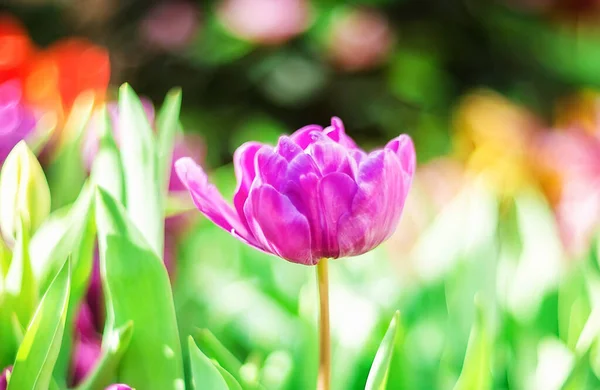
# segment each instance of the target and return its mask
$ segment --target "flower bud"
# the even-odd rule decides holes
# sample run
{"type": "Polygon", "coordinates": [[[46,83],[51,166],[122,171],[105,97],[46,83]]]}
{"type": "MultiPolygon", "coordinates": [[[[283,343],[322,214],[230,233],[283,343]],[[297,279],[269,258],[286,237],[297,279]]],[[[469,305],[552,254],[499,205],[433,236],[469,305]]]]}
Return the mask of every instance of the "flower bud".
{"type": "Polygon", "coordinates": [[[44,221],[50,211],[50,191],[43,171],[38,161],[24,141],[20,141],[12,150],[5,161],[0,174],[0,230],[3,236],[9,243],[13,241],[16,235],[16,230],[19,218],[23,219],[25,225],[31,233],[44,221]]]}
{"type": "Polygon", "coordinates": [[[131,387],[127,385],[123,384],[113,384],[111,385],[104,390],[136,390],[131,387]]]}
{"type": "Polygon", "coordinates": [[[8,380],[10,375],[12,371],[12,366],[9,366],[2,370],[0,374],[0,390],[6,390],[8,385],[8,380]]]}

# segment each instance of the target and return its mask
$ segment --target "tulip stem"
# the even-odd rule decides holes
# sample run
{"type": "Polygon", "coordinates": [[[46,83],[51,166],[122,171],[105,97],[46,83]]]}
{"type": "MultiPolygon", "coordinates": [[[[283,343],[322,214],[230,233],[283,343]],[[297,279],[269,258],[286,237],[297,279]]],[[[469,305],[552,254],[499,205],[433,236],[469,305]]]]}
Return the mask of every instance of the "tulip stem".
{"type": "Polygon", "coordinates": [[[319,295],[319,305],[320,309],[319,318],[319,362],[317,390],[330,390],[331,355],[330,348],[331,347],[330,336],[329,305],[329,292],[328,269],[328,258],[322,258],[317,265],[317,272],[319,295]]]}

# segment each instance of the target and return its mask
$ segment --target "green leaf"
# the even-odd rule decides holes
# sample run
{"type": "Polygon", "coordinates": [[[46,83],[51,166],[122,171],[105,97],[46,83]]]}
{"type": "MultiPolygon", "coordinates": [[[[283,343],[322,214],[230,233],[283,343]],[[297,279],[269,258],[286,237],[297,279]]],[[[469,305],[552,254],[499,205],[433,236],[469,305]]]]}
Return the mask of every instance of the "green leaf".
{"type": "Polygon", "coordinates": [[[394,346],[398,337],[398,332],[400,325],[400,319],[399,312],[396,311],[377,352],[372,366],[367,379],[365,389],[372,390],[377,390],[386,388],[390,364],[391,363],[394,351],[394,346]]]}
{"type": "Polygon", "coordinates": [[[84,182],[87,175],[83,166],[81,153],[82,147],[82,138],[92,113],[94,102],[94,98],[93,94],[83,93],[76,100],[71,110],[64,127],[61,132],[61,140],[57,148],[56,155],[47,170],[48,182],[50,186],[50,192],[52,196],[52,204],[54,208],[59,208],[71,203],[75,200],[80,187],[84,182]]]}
{"type": "Polygon", "coordinates": [[[24,335],[25,333],[25,329],[21,324],[16,314],[16,313],[13,312],[13,314],[11,318],[11,322],[13,330],[14,337],[17,342],[18,346],[19,345],[23,342],[24,335]]]}
{"type": "Polygon", "coordinates": [[[120,153],[112,132],[110,120],[106,107],[98,112],[100,125],[98,129],[99,147],[98,152],[92,165],[91,177],[93,182],[97,185],[103,188],[122,204],[125,204],[125,191],[123,181],[124,181],[120,153]]]}
{"type": "Polygon", "coordinates": [[[477,298],[476,301],[476,319],[471,331],[461,374],[453,390],[470,390],[475,389],[482,390],[491,389],[492,382],[491,371],[492,345],[492,340],[485,319],[484,308],[477,298]]]}
{"type": "Polygon", "coordinates": [[[7,390],[21,390],[25,389],[40,390],[45,390],[49,388],[52,378],[52,372],[59,352],[65,324],[70,288],[70,261],[66,261],[43,297],[33,317],[25,334],[23,342],[19,348],[10,380],[7,390]]]}
{"type": "Polygon", "coordinates": [[[94,215],[94,201],[93,192],[89,186],[85,186],[69,214],[70,222],[66,235],[70,237],[61,242],[66,245],[55,248],[67,251],[67,256],[59,251],[55,252],[55,261],[61,257],[71,257],[71,288],[67,316],[67,324],[60,353],[55,369],[54,376],[60,385],[65,385],[70,361],[73,329],[80,303],[87,290],[93,266],[94,250],[96,230],[94,215]]]}
{"type": "Polygon", "coordinates": [[[117,373],[117,369],[123,355],[129,346],[133,332],[133,322],[129,322],[124,326],[112,332],[105,332],[103,339],[102,353],[94,369],[86,378],[84,382],[77,386],[76,390],[87,390],[102,389],[110,385],[113,381],[117,373]]]}
{"type": "Polygon", "coordinates": [[[244,382],[240,375],[240,370],[242,365],[232,353],[207,329],[200,329],[196,337],[199,346],[209,358],[215,360],[227,371],[233,375],[238,382],[244,382]]]}
{"type": "Polygon", "coordinates": [[[30,247],[34,272],[40,282],[43,291],[51,281],[51,278],[63,264],[66,258],[71,257],[71,288],[67,318],[67,326],[64,331],[63,342],[55,368],[54,377],[64,387],[66,380],[71,349],[73,326],[75,316],[82,298],[87,289],[93,263],[93,253],[95,241],[94,200],[94,192],[91,186],[85,185],[75,202],[70,208],[58,210],[41,226],[32,239],[30,247]]]}
{"type": "Polygon", "coordinates": [[[588,349],[585,353],[577,357],[571,371],[565,380],[565,381],[561,387],[561,390],[579,390],[585,388],[585,383],[587,379],[589,371],[590,349],[588,349]]]}
{"type": "Polygon", "coordinates": [[[227,371],[222,367],[213,361],[212,363],[214,364],[225,381],[227,385],[230,390],[242,390],[242,388],[238,381],[227,371]]]}
{"type": "Polygon", "coordinates": [[[69,208],[57,210],[50,217],[38,230],[31,240],[30,249],[32,260],[33,270],[43,289],[47,288],[53,276],[62,265],[67,257],[72,255],[73,271],[73,290],[82,293],[86,286],[91,268],[95,232],[93,214],[94,191],[90,185],[85,185],[73,205],[69,208]]]}
{"type": "Polygon", "coordinates": [[[38,295],[37,284],[34,278],[29,253],[29,233],[23,221],[19,220],[17,227],[17,233],[13,257],[7,272],[6,279],[2,282],[3,287],[0,291],[0,363],[3,367],[12,361],[20,343],[19,329],[27,326],[36,308],[38,301],[38,295]]]}
{"type": "Polygon", "coordinates": [[[20,323],[23,326],[27,326],[35,310],[38,298],[37,292],[37,288],[32,270],[29,253],[29,233],[23,220],[19,219],[17,230],[17,234],[13,256],[5,283],[5,292],[11,297],[12,309],[16,313],[20,323]]]}
{"type": "Polygon", "coordinates": [[[168,192],[169,181],[171,170],[173,149],[178,127],[179,129],[179,114],[181,106],[181,102],[182,98],[180,89],[173,89],[168,94],[158,115],[156,124],[158,133],[158,166],[160,174],[160,184],[162,191],[163,204],[168,192]]]}
{"type": "Polygon", "coordinates": [[[150,246],[160,257],[163,253],[164,233],[163,207],[160,175],[161,171],[158,166],[158,154],[153,132],[139,99],[128,84],[123,84],[119,90],[119,128],[128,130],[120,132],[120,149],[125,182],[126,205],[129,218],[146,239],[150,246]]]}
{"type": "Polygon", "coordinates": [[[191,335],[188,339],[188,343],[190,358],[191,374],[195,390],[196,389],[227,390],[229,389],[227,383],[221,374],[219,370],[211,361],[196,345],[191,335]]]}
{"type": "Polygon", "coordinates": [[[119,368],[119,381],[140,389],[180,389],[184,386],[182,358],[171,288],[167,272],[161,260],[149,247],[142,235],[128,218],[126,212],[105,190],[98,188],[96,206],[101,275],[107,302],[107,320],[106,329],[109,331],[133,321],[135,328],[129,347],[123,356],[119,368]]]}

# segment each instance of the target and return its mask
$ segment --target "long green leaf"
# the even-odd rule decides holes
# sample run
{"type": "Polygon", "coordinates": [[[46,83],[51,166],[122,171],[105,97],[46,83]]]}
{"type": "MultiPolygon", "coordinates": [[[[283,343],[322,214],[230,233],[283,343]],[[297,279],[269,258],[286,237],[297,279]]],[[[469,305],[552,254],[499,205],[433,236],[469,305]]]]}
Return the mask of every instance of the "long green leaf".
{"type": "Polygon", "coordinates": [[[195,389],[229,390],[227,383],[221,374],[219,370],[211,361],[195,344],[191,335],[188,340],[188,344],[190,357],[190,362],[192,378],[195,389]]]}
{"type": "Polygon", "coordinates": [[[158,153],[155,138],[147,117],[138,98],[129,85],[125,84],[119,90],[119,110],[120,146],[125,188],[127,212],[132,222],[142,234],[156,254],[162,257],[164,240],[164,228],[162,196],[160,173],[158,165],[158,153]]]}
{"type": "Polygon", "coordinates": [[[461,374],[453,390],[470,390],[474,389],[483,390],[490,389],[492,384],[491,367],[492,340],[485,319],[484,309],[479,301],[480,300],[476,300],[476,319],[471,331],[461,374]]]}
{"type": "Polygon", "coordinates": [[[209,358],[216,360],[221,366],[235,377],[238,382],[244,382],[240,375],[240,370],[242,365],[234,355],[207,329],[202,329],[198,331],[196,338],[199,346],[209,358]]]}
{"type": "Polygon", "coordinates": [[[20,219],[17,229],[17,236],[12,260],[5,283],[5,291],[11,297],[12,309],[16,313],[20,323],[23,326],[27,326],[36,307],[38,297],[36,284],[32,270],[29,253],[29,233],[23,221],[20,219]]]}
{"type": "Polygon", "coordinates": [[[100,125],[98,130],[99,146],[98,152],[92,165],[91,179],[97,185],[103,188],[122,204],[125,204],[125,195],[123,171],[119,149],[114,138],[109,116],[105,107],[97,113],[100,125]]]}
{"type": "Polygon", "coordinates": [[[400,325],[400,318],[398,310],[394,315],[387,330],[383,340],[379,347],[367,379],[365,389],[372,390],[378,390],[386,388],[390,365],[393,355],[395,342],[398,337],[398,332],[400,325]]]}
{"type": "Polygon", "coordinates": [[[173,149],[178,127],[179,114],[181,106],[181,90],[178,88],[169,92],[158,115],[156,124],[158,133],[158,166],[160,174],[159,178],[162,191],[162,199],[164,205],[168,190],[169,177],[171,170],[173,149]]]}
{"type": "Polygon", "coordinates": [[[73,277],[73,290],[82,293],[86,286],[91,268],[95,230],[94,225],[93,212],[94,192],[91,186],[86,184],[81,191],[74,204],[66,209],[60,209],[53,213],[46,223],[41,226],[31,240],[30,247],[33,268],[37,278],[40,282],[42,289],[47,288],[53,277],[63,263],[65,258],[72,255],[73,277]]]}
{"type": "Polygon", "coordinates": [[[61,134],[61,139],[58,146],[55,157],[47,170],[48,182],[50,186],[50,191],[52,195],[52,204],[54,208],[61,207],[71,203],[76,199],[80,187],[84,182],[87,175],[82,164],[81,147],[83,136],[92,113],[95,97],[93,93],[83,93],[76,100],[71,110],[61,134]]]}
{"type": "Polygon", "coordinates": [[[114,332],[106,332],[103,337],[103,341],[102,354],[97,363],[94,369],[86,378],[84,382],[77,386],[76,390],[87,390],[102,389],[110,385],[113,381],[117,373],[117,369],[123,355],[129,346],[133,332],[133,323],[129,322],[124,326],[115,330],[114,332]]]}
{"type": "Polygon", "coordinates": [[[94,215],[94,199],[93,192],[89,186],[85,186],[69,213],[70,224],[65,234],[71,238],[66,238],[61,242],[64,246],[55,248],[55,257],[52,261],[56,262],[59,256],[65,256],[64,250],[71,259],[71,289],[67,314],[67,325],[65,329],[61,350],[55,368],[54,377],[62,388],[66,384],[71,352],[73,329],[77,313],[80,307],[80,303],[86,292],[88,287],[93,265],[93,257],[96,231],[94,215]]]}
{"type": "Polygon", "coordinates": [[[18,350],[13,370],[7,390],[22,390],[27,389],[38,390],[47,390],[51,382],[54,365],[58,356],[64,329],[67,311],[70,288],[70,261],[66,261],[43,297],[28,327],[21,345],[18,350]]]}
{"type": "Polygon", "coordinates": [[[149,247],[142,235],[128,218],[126,212],[105,190],[98,187],[96,205],[101,272],[104,289],[107,301],[107,331],[122,326],[131,321],[136,325],[129,347],[123,356],[119,368],[119,381],[141,389],[179,390],[184,384],[181,351],[171,289],[167,272],[161,260],[149,247]]]}
{"type": "Polygon", "coordinates": [[[242,390],[242,388],[238,381],[227,371],[217,363],[213,362],[212,362],[215,366],[225,381],[229,389],[230,390],[242,390]]]}

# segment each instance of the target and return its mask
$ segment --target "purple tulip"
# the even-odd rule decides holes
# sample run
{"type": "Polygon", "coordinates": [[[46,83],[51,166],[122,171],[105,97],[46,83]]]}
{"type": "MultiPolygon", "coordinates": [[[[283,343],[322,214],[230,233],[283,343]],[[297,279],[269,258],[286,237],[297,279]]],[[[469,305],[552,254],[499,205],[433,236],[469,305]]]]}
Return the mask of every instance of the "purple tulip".
{"type": "Polygon", "coordinates": [[[8,377],[9,375],[12,371],[12,366],[9,366],[2,370],[2,371],[0,375],[0,390],[6,390],[8,385],[8,377]]]}
{"type": "Polygon", "coordinates": [[[71,384],[75,386],[84,381],[88,374],[93,371],[101,354],[101,338],[94,323],[92,311],[88,305],[84,303],[81,306],[76,319],[74,336],[73,351],[71,361],[71,384]]]}
{"type": "Polygon", "coordinates": [[[233,200],[234,206],[230,206],[210,183],[204,170],[187,157],[176,161],[177,174],[188,189],[197,208],[216,224],[247,244],[295,263],[314,265],[322,258],[335,258],[360,255],[376,247],[392,234],[398,224],[415,169],[415,153],[412,141],[407,135],[401,135],[391,141],[383,148],[368,154],[358,148],[352,139],[346,135],[341,119],[333,118],[331,126],[324,129],[316,125],[306,126],[290,136],[282,136],[276,147],[253,142],[245,143],[235,152],[234,163],[238,186],[233,200]]]}
{"type": "Polygon", "coordinates": [[[71,377],[74,385],[81,383],[95,367],[101,354],[101,340],[98,338],[88,338],[83,337],[75,339],[71,369],[71,377]]]}
{"type": "Polygon", "coordinates": [[[0,84],[0,165],[4,161],[14,146],[20,141],[27,138],[34,130],[36,126],[36,119],[33,110],[22,102],[22,93],[21,84],[17,81],[9,81],[4,83],[0,84]]]}
{"type": "Polygon", "coordinates": [[[131,387],[127,385],[123,384],[113,384],[109,386],[104,390],[136,390],[131,387]]]}

